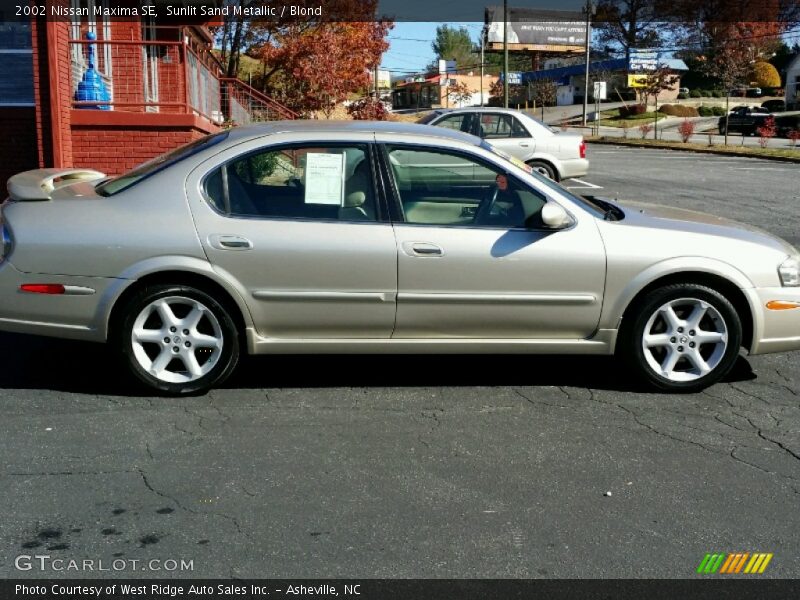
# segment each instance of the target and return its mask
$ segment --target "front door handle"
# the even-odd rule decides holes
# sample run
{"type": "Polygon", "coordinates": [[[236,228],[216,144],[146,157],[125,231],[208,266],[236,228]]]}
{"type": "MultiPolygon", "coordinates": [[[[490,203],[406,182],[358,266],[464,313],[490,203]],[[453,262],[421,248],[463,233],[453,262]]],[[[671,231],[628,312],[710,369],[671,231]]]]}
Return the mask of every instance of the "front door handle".
{"type": "Polygon", "coordinates": [[[234,235],[212,234],[214,235],[209,236],[209,242],[213,248],[224,250],[249,250],[253,248],[252,242],[248,239],[240,236],[234,235]]]}
{"type": "Polygon", "coordinates": [[[530,144],[527,142],[519,142],[519,146],[524,147],[529,147],[530,144]]]}
{"type": "Polygon", "coordinates": [[[439,257],[444,255],[443,249],[435,244],[427,242],[403,242],[403,251],[410,256],[421,257],[439,257]]]}

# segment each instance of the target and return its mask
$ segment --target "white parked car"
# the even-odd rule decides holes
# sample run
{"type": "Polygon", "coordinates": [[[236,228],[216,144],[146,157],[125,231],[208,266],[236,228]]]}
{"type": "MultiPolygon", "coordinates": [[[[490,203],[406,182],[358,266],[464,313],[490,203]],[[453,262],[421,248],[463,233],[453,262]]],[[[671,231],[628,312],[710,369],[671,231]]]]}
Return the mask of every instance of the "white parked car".
{"type": "Polygon", "coordinates": [[[582,135],[575,133],[558,131],[525,113],[512,109],[471,107],[460,109],[438,109],[420,119],[419,123],[449,128],[478,136],[486,140],[495,147],[524,162],[534,170],[555,181],[587,175],[589,162],[586,158],[586,145],[582,135]]]}

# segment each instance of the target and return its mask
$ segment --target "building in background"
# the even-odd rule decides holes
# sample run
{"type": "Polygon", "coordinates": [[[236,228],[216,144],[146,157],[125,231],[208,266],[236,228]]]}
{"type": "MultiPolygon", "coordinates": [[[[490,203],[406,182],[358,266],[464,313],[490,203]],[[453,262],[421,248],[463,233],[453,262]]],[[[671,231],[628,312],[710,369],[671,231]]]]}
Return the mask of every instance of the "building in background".
{"type": "Polygon", "coordinates": [[[787,110],[800,110],[800,54],[798,54],[788,66],[786,71],[785,88],[787,110]]]}
{"type": "Polygon", "coordinates": [[[499,80],[496,75],[484,75],[482,81],[480,75],[469,72],[465,74],[429,74],[425,76],[419,76],[409,77],[404,80],[395,82],[392,92],[392,109],[408,109],[453,108],[467,106],[476,106],[481,104],[481,88],[483,92],[483,104],[488,103],[490,86],[499,80]],[[460,102],[449,94],[448,90],[452,84],[465,84],[471,95],[467,101],[463,97],[460,102]]]}
{"type": "MultiPolygon", "coordinates": [[[[4,61],[4,75],[0,79],[0,126],[4,134],[0,143],[0,185],[4,189],[7,178],[20,171],[41,167],[92,167],[114,175],[184,143],[213,132],[230,123],[243,124],[256,120],[295,117],[293,112],[236,79],[226,79],[220,63],[211,51],[213,38],[202,20],[177,24],[146,18],[113,19],[90,16],[65,20],[32,20],[28,22],[8,22],[0,24],[0,53],[4,61]]],[[[94,4],[100,5],[105,0],[72,0],[71,6],[88,7],[91,16],[94,4]]]]}

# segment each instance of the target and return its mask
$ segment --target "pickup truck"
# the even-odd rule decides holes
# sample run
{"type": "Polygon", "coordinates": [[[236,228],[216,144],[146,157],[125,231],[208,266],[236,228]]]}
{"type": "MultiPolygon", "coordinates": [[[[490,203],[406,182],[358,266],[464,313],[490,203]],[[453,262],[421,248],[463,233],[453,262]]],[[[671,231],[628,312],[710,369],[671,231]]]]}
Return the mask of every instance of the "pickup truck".
{"type": "MultiPolygon", "coordinates": [[[[768,109],[761,107],[755,107],[741,106],[735,108],[729,113],[727,121],[727,128],[729,133],[734,132],[738,132],[744,135],[755,135],[759,127],[762,127],[766,120],[771,114],[768,109]]],[[[724,136],[726,128],[726,116],[719,117],[718,125],[719,133],[724,136]]]]}

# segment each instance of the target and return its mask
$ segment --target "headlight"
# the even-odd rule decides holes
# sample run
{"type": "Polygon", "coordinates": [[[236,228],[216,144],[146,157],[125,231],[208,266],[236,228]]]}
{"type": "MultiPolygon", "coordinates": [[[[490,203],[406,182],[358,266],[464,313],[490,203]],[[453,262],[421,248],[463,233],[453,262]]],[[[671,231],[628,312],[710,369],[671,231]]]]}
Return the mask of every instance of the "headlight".
{"type": "Polygon", "coordinates": [[[781,264],[778,269],[782,285],[788,287],[795,287],[800,286],[800,259],[794,257],[790,257],[781,264]]]}

